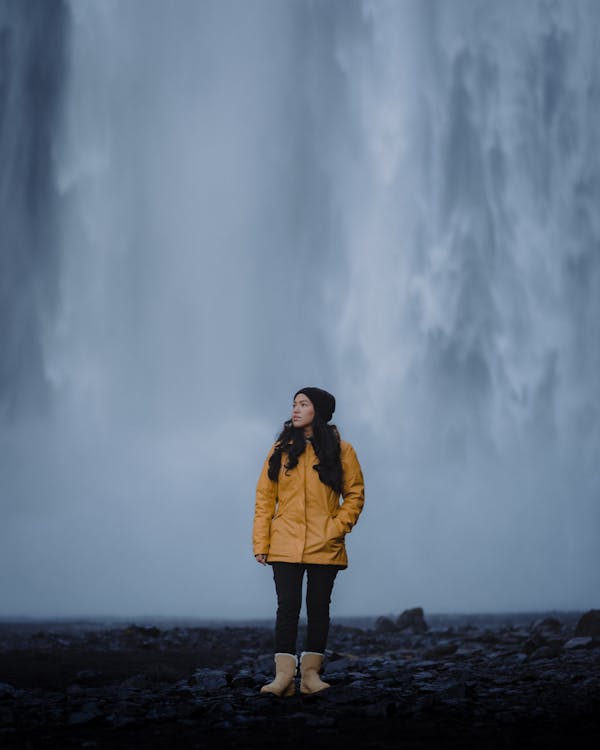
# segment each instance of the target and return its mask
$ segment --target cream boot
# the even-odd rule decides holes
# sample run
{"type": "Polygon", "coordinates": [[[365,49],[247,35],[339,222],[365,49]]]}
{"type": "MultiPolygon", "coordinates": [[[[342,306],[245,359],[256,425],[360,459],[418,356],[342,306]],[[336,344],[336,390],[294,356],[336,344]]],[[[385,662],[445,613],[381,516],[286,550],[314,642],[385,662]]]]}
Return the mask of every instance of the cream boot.
{"type": "Polygon", "coordinates": [[[296,656],[288,653],[275,653],[276,676],[272,682],[262,687],[260,693],[270,693],[280,697],[289,697],[295,695],[295,678],[298,661],[296,656]]]}
{"type": "Polygon", "coordinates": [[[301,655],[300,667],[301,677],[300,689],[302,694],[315,694],[331,686],[320,679],[319,675],[323,662],[323,654],[312,652],[303,652],[301,655]]]}

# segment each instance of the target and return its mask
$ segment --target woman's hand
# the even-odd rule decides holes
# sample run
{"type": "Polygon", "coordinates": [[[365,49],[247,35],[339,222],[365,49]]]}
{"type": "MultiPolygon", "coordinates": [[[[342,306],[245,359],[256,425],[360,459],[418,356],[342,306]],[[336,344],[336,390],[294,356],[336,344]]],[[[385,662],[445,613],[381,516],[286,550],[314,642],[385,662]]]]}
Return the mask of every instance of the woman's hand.
{"type": "Polygon", "coordinates": [[[262,554],[254,555],[257,562],[263,565],[266,565],[267,561],[267,554],[262,554]]]}

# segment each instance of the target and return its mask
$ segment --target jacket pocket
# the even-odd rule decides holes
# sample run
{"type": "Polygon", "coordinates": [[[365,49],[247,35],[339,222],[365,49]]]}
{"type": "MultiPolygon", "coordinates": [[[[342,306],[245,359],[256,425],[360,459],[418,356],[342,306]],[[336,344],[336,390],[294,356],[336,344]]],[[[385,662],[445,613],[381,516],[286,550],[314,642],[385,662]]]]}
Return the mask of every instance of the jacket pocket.
{"type": "Polygon", "coordinates": [[[327,534],[329,539],[334,540],[343,540],[344,536],[344,533],[340,525],[335,516],[329,516],[327,522],[327,534]]]}

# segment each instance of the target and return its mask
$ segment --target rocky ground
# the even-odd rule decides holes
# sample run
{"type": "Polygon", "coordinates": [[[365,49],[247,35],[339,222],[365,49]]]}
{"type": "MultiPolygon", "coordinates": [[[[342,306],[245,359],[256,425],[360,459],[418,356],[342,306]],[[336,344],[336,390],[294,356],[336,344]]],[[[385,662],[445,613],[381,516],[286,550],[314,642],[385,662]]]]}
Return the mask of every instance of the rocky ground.
{"type": "Polygon", "coordinates": [[[167,748],[244,747],[501,748],[597,747],[600,739],[600,611],[539,617],[425,616],[416,608],[393,618],[383,617],[357,625],[332,624],[324,677],[333,687],[319,696],[281,699],[259,695],[258,688],[272,677],[272,629],[261,625],[197,627],[188,624],[168,627],[145,624],[57,623],[0,623],[0,748],[167,748]]]}

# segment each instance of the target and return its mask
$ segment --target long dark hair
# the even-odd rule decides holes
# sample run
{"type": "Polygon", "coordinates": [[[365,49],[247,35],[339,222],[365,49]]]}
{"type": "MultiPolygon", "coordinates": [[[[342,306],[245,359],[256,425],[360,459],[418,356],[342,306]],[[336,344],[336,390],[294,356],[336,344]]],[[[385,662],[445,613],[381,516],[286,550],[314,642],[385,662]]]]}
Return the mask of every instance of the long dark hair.
{"type": "MultiPolygon", "coordinates": [[[[341,494],[343,483],[343,475],[340,452],[340,436],[336,426],[325,423],[316,412],[312,424],[312,433],[311,441],[319,462],[312,467],[319,475],[321,482],[330,487],[337,493],[341,494]]],[[[282,461],[282,454],[286,453],[287,459],[284,465],[286,472],[297,466],[300,457],[306,449],[306,440],[303,429],[293,427],[292,421],[288,420],[284,424],[283,428],[276,440],[274,451],[269,460],[268,477],[275,482],[278,478],[282,461]]]]}

